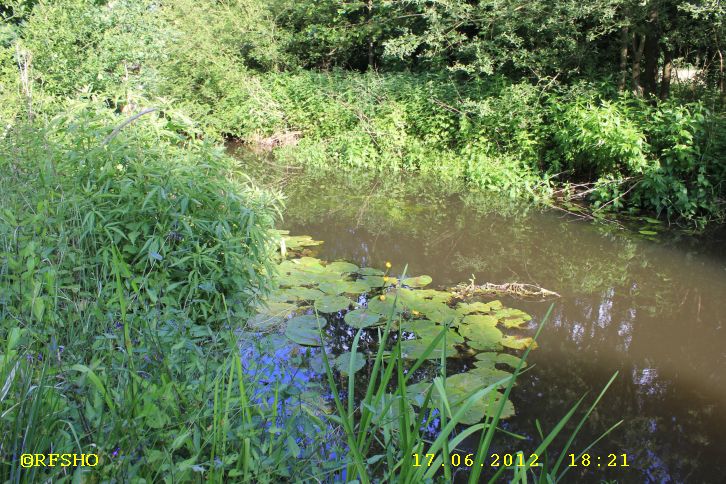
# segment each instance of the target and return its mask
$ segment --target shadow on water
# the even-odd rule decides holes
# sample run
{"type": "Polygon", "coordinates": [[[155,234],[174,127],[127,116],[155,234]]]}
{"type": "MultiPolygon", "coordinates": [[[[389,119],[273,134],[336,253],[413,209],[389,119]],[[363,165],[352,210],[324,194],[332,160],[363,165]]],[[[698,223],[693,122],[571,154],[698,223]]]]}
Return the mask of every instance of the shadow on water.
{"type": "MultiPolygon", "coordinates": [[[[475,278],[477,283],[527,282],[561,293],[551,319],[530,359],[536,366],[522,376],[513,395],[517,416],[507,422],[507,429],[526,435],[534,448],[539,439],[534,420],[538,419],[546,433],[584,392],[597,393],[617,369],[620,375],[576,442],[575,453],[612,423],[624,418],[624,424],[589,452],[594,455],[627,454],[629,467],[590,466],[570,469],[568,479],[583,482],[614,479],[624,482],[716,482],[726,474],[726,462],[721,439],[726,426],[726,317],[723,304],[726,288],[726,230],[719,228],[698,237],[663,228],[654,238],[615,226],[588,223],[536,206],[514,203],[491,194],[465,195],[454,186],[422,176],[402,178],[388,174],[364,174],[306,173],[300,169],[280,167],[247,155],[244,170],[262,184],[280,188],[286,196],[284,228],[325,241],[318,256],[327,260],[345,259],[359,265],[380,267],[389,259],[399,272],[406,263],[413,274],[430,274],[438,285],[449,286],[475,278]]],[[[525,310],[539,320],[549,303],[503,300],[505,304],[525,310]]]]}

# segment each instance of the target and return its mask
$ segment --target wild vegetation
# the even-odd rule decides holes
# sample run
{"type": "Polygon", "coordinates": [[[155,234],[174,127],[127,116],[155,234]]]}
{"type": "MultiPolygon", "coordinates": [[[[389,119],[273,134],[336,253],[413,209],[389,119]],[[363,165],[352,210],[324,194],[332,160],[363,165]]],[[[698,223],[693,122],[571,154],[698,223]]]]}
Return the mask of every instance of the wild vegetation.
{"type": "MultiPolygon", "coordinates": [[[[0,4],[0,363],[0,476],[9,482],[83,479],[89,468],[21,468],[22,453],[98,453],[101,460],[91,480],[193,480],[271,482],[283,480],[392,479],[409,482],[453,477],[449,455],[468,435],[481,437],[471,459],[481,462],[499,431],[499,420],[515,412],[508,397],[534,343],[528,315],[490,302],[464,301],[425,288],[427,276],[396,279],[385,271],[311,259],[301,252],[314,241],[275,232],[284,203],[278,193],[256,187],[219,143],[234,137],[253,147],[273,149],[278,158],[319,170],[424,171],[441,183],[458,182],[474,193],[496,191],[512,197],[589,202],[589,209],[645,214],[696,227],[724,219],[726,183],[723,46],[723,5],[717,1],[598,1],[440,3],[432,2],[168,1],[10,0],[0,4]],[[451,375],[447,356],[465,355],[474,367],[451,375]],[[412,454],[437,453],[436,468],[412,466],[412,454]],[[324,342],[342,330],[345,350],[328,355],[324,342]],[[363,387],[352,375],[367,368],[363,387]],[[301,383],[300,367],[314,368],[301,383]],[[284,350],[286,365],[271,355],[284,350]]],[[[501,467],[514,478],[561,479],[562,459],[582,425],[581,420],[557,455],[539,467],[501,467]]],[[[544,456],[582,401],[543,434],[536,451],[544,456]]]]}

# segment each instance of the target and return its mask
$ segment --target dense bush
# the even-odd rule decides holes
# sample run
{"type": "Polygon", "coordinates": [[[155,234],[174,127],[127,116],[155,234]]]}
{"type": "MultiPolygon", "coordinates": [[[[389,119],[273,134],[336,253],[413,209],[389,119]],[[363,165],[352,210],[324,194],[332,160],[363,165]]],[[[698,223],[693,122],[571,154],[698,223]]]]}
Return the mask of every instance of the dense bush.
{"type": "Polygon", "coordinates": [[[4,252],[3,288],[5,312],[33,309],[36,319],[59,319],[61,315],[48,313],[59,290],[95,294],[103,305],[120,297],[115,280],[123,281],[123,294],[133,294],[134,306],[182,309],[192,320],[205,321],[224,319],[224,305],[244,311],[267,289],[267,230],[272,224],[272,199],[252,188],[236,174],[234,162],[208,143],[184,139],[168,128],[162,118],[138,121],[147,124],[142,129],[126,128],[107,143],[108,125],[119,120],[107,112],[82,106],[53,120],[49,128],[26,125],[15,126],[3,139],[0,163],[3,173],[3,202],[2,235],[4,248],[19,247],[21,252],[4,252]]]}

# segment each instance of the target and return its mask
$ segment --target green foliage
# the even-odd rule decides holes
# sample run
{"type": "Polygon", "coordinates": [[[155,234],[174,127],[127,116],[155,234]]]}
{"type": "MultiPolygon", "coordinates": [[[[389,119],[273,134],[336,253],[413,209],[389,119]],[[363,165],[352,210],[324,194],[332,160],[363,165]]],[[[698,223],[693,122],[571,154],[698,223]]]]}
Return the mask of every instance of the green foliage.
{"type": "Polygon", "coordinates": [[[606,175],[615,175],[641,173],[646,165],[646,154],[647,146],[645,136],[634,121],[628,118],[624,111],[628,108],[618,104],[606,101],[596,104],[576,102],[562,106],[557,104],[557,100],[552,101],[556,104],[553,108],[554,114],[553,138],[556,154],[553,158],[552,170],[569,170],[576,179],[597,179],[606,175]]]}
{"type": "Polygon", "coordinates": [[[135,308],[183,308],[192,320],[218,321],[224,318],[225,306],[244,312],[267,288],[268,229],[272,222],[272,199],[256,191],[234,173],[234,162],[208,143],[182,139],[164,118],[141,120],[145,128],[128,127],[108,142],[103,141],[110,123],[120,121],[106,111],[82,106],[53,120],[49,127],[19,125],[4,137],[0,161],[3,171],[4,208],[2,235],[7,244],[24,248],[19,254],[7,254],[3,285],[8,309],[33,310],[38,319],[62,320],[61,314],[44,314],[60,286],[84,293],[100,291],[100,299],[117,308],[119,293],[134,294],[135,308]],[[18,272],[24,267],[32,269],[28,275],[18,272]],[[34,287],[35,292],[29,296],[27,287],[34,287]]]}
{"type": "Polygon", "coordinates": [[[33,77],[46,93],[56,96],[74,96],[81,92],[100,93],[119,103],[127,103],[143,91],[152,91],[155,77],[154,68],[162,51],[164,36],[157,16],[149,15],[153,2],[142,0],[124,0],[107,4],[92,2],[85,0],[64,0],[57,2],[42,2],[35,7],[22,27],[22,46],[32,54],[33,77]]]}
{"type": "Polygon", "coordinates": [[[726,147],[726,121],[722,116],[714,115],[700,104],[680,105],[673,103],[663,103],[655,109],[646,127],[652,150],[658,154],[657,161],[647,172],[633,195],[633,202],[649,210],[664,214],[669,218],[695,220],[703,226],[709,219],[722,217],[726,175],[726,162],[722,156],[726,147]]]}

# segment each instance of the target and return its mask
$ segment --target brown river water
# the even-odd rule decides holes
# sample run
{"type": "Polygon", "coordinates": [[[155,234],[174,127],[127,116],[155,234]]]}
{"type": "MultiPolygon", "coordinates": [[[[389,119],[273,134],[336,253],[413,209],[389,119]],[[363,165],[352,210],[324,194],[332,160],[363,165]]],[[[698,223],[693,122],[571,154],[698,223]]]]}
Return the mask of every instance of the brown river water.
{"type": "MultiPolygon", "coordinates": [[[[540,441],[535,424],[536,419],[547,433],[578,398],[589,391],[589,404],[616,371],[619,375],[576,440],[572,452],[578,452],[611,425],[622,419],[623,424],[591,449],[592,464],[570,468],[564,482],[599,482],[606,479],[621,482],[726,482],[726,229],[717,227],[702,235],[690,235],[672,228],[655,226],[656,236],[640,235],[638,223],[629,227],[585,221],[559,211],[505,200],[495,194],[462,195],[443,181],[419,176],[398,177],[390,174],[313,174],[272,164],[271,160],[245,156],[246,172],[263,185],[278,189],[286,195],[283,228],[324,241],[318,256],[327,260],[344,259],[360,265],[379,267],[391,260],[394,272],[408,265],[408,273],[432,275],[434,287],[449,287],[474,277],[477,283],[528,282],[561,294],[529,360],[535,365],[519,379],[512,398],[518,413],[506,423],[506,428],[529,437],[517,447],[534,449],[540,441]],[[626,454],[628,467],[607,467],[608,454],[626,454]]],[[[551,303],[501,298],[506,305],[525,310],[539,322],[551,303]]],[[[518,449],[499,448],[501,453],[518,449]]]]}

